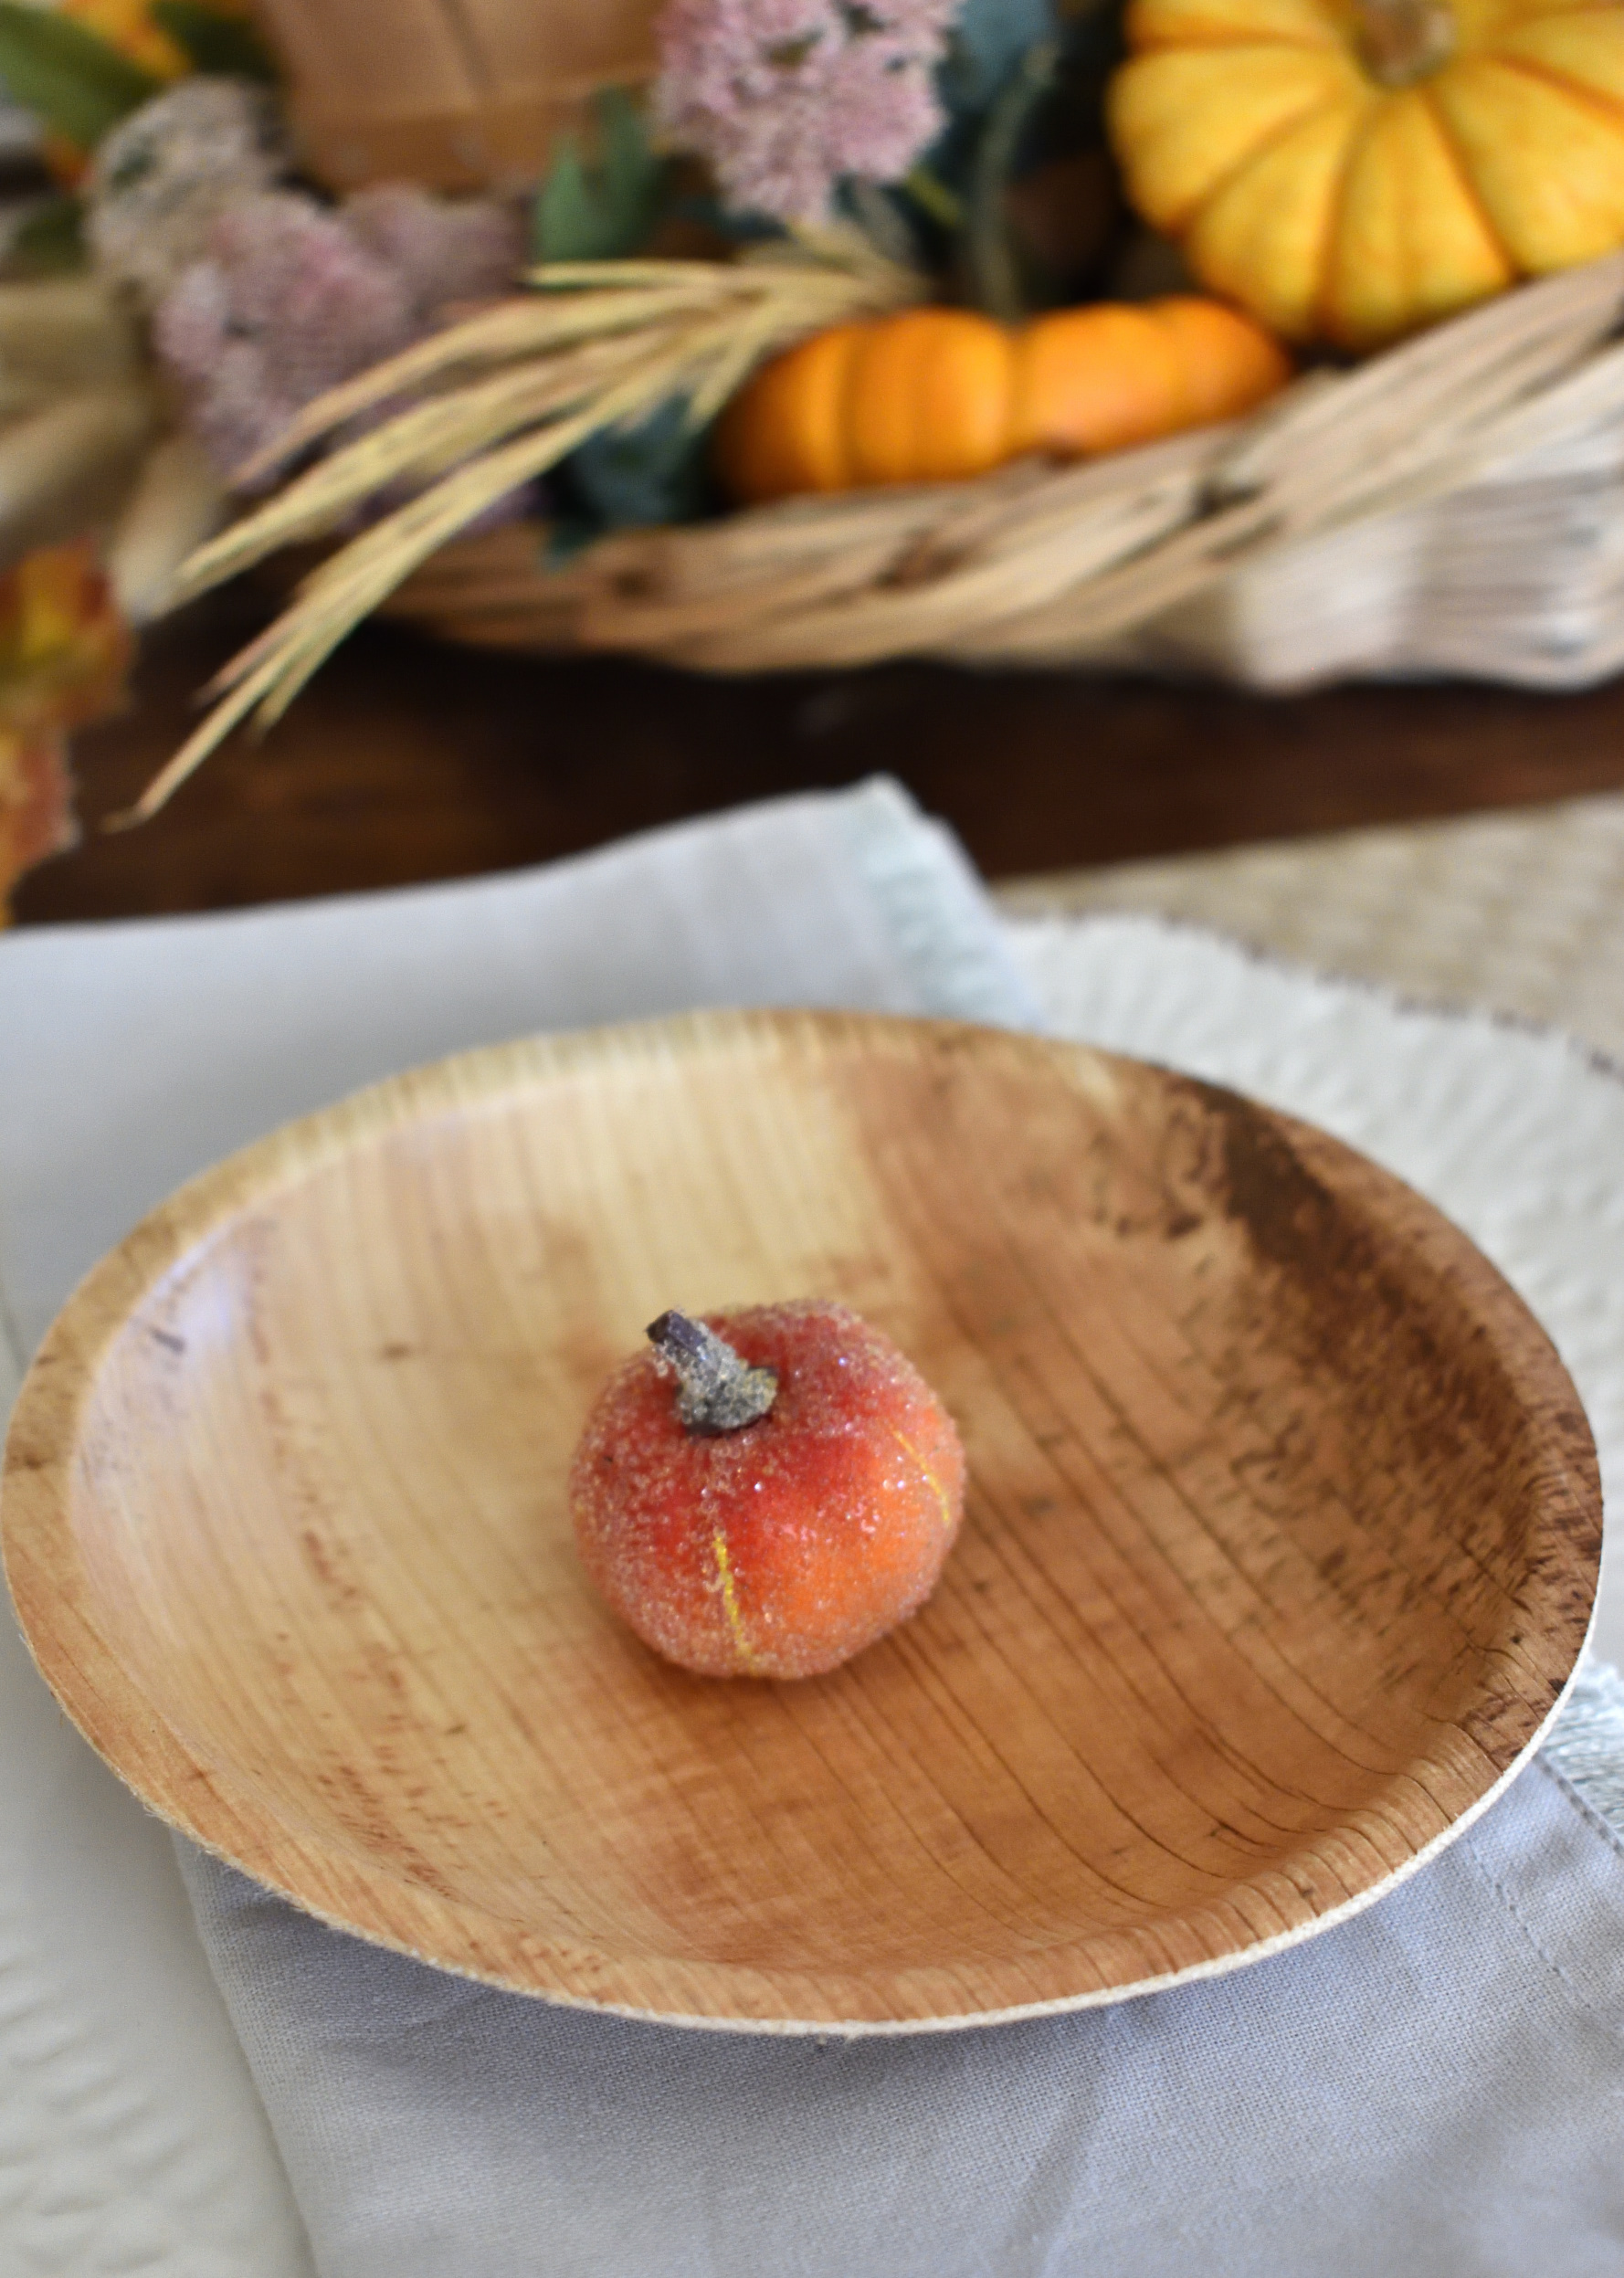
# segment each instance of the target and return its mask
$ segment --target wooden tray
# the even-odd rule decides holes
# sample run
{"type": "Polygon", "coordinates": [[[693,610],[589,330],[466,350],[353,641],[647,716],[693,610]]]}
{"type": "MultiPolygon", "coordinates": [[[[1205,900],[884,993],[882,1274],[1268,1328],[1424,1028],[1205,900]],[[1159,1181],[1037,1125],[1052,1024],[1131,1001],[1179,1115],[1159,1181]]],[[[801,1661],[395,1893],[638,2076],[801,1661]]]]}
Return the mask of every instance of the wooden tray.
{"type": "Polygon", "coordinates": [[[920,2030],[1081,2006],[1227,1968],[1305,1937],[1387,1890],[1483,1809],[1550,1721],[1584,1640],[1599,1555],[1599,1483],[1578,1398],[1544,1334],[1491,1266],[1429,1205],[1338,1143],[1226,1093],[1131,1061],[988,1030],[841,1016],[723,1014],[501,1048],[397,1079],[262,1142],[184,1189],[95,1270],[51,1331],[16,1408],[3,1484],[6,1568],[32,1649],[67,1710],[124,1778],[165,1819],[324,1919],[446,1967],[536,1995],[676,2021],[771,2030],[920,2030]],[[795,1686],[698,1681],[656,1661],[599,1608],[575,1564],[562,1482],[589,1397],[656,1310],[838,1294],[896,1335],[960,1418],[973,1475],[967,1526],[935,1597],[917,1619],[830,1678],[795,1686]]]}

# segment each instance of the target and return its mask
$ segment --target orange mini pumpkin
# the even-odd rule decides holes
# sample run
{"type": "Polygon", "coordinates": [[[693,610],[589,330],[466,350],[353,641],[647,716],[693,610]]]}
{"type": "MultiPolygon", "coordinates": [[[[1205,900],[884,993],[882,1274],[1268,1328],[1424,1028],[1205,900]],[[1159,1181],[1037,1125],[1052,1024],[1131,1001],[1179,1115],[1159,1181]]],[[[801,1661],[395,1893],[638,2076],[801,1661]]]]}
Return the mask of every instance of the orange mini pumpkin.
{"type": "Polygon", "coordinates": [[[1216,301],[1178,296],[1141,305],[1101,304],[1058,311],[1013,330],[970,311],[931,307],[839,326],[810,338],[767,365],[733,401],[718,425],[717,464],[726,487],[740,501],[759,502],[798,493],[965,479],[1031,452],[1070,458],[1115,450],[1248,411],[1282,385],[1292,368],[1278,343],[1253,321],[1216,301]]]}

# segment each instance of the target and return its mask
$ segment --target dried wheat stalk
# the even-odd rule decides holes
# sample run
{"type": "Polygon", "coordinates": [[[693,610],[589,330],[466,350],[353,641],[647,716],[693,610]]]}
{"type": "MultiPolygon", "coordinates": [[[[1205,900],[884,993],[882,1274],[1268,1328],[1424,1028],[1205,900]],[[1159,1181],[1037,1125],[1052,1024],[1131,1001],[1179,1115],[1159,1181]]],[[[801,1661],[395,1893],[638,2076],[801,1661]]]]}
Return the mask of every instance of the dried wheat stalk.
{"type": "Polygon", "coordinates": [[[175,583],[174,602],[186,600],[288,544],[331,533],[356,506],[398,481],[427,488],[332,554],[306,578],[284,615],[225,668],[209,691],[221,700],[124,819],[139,822],[153,815],[236,725],[252,712],[263,726],[278,718],[333,649],[421,564],[490,506],[566,456],[595,432],[639,421],[671,398],[687,398],[696,425],[710,417],[758,361],[798,338],[858,314],[897,307],[923,296],[923,280],[879,256],[855,231],[803,236],[737,264],[668,261],[554,264],[531,272],[532,292],[455,325],[318,400],[241,479],[254,480],[363,417],[406,398],[406,406],[333,450],[191,557],[175,583]]]}

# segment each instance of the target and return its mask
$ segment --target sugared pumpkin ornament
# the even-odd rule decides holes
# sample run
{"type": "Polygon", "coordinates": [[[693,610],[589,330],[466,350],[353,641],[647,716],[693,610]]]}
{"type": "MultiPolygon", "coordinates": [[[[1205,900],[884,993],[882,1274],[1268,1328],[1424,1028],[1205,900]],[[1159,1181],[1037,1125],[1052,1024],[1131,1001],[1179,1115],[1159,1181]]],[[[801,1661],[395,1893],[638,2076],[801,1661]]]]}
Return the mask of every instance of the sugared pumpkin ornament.
{"type": "Polygon", "coordinates": [[[1286,383],[1292,366],[1279,344],[1246,315],[1199,296],[1176,296],[1136,305],[1105,303],[1061,310],[1013,328],[970,311],[933,307],[837,326],[812,337],[767,364],[730,405],[717,428],[718,468],[734,498],[753,504],[798,493],[966,479],[1031,453],[1067,458],[1107,453],[1248,412],[1286,383]]]}
{"type": "Polygon", "coordinates": [[[1132,203],[1153,227],[1176,237],[1196,277],[1289,338],[1323,337],[1358,350],[1378,345],[1530,277],[1580,263],[1624,244],[1624,5],[1584,0],[1131,0],[1125,22],[1130,55],[1109,89],[1108,121],[1132,203]]]}
{"type": "Polygon", "coordinates": [[[834,1669],[916,1610],[933,1588],[961,1524],[965,1455],[951,1417],[894,1343],[844,1305],[807,1302],[750,1308],[698,1321],[670,1311],[649,1327],[649,1346],[618,1369],[595,1404],[574,1460],[569,1497],[582,1562],[606,1602],[653,1650],[684,1668],[712,1677],[804,1678],[834,1669]]]}

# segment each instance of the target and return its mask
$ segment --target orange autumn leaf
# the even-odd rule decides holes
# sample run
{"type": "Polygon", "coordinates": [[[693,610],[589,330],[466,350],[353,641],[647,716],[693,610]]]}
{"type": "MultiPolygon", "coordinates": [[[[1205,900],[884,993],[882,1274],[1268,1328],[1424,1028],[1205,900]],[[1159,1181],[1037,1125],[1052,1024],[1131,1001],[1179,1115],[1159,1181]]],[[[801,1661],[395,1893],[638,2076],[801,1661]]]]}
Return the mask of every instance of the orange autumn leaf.
{"type": "Polygon", "coordinates": [[[51,855],[69,849],[77,840],[67,736],[59,731],[41,730],[28,735],[0,728],[0,926],[6,922],[5,898],[17,877],[51,855]]]}
{"type": "MultiPolygon", "coordinates": [[[[153,0],[57,0],[62,12],[164,85],[189,75],[195,68],[189,55],[153,17],[153,0]]],[[[41,137],[41,155],[53,178],[67,189],[77,188],[89,170],[92,153],[62,133],[51,132],[41,137]]],[[[250,0],[204,0],[209,13],[237,23],[251,21],[250,0]]]]}
{"type": "Polygon", "coordinates": [[[111,600],[92,544],[82,543],[38,550],[0,578],[0,913],[15,879],[33,864],[73,843],[74,832],[67,731],[112,711],[121,699],[132,646],[130,631],[111,600]]]}
{"type": "Polygon", "coordinates": [[[92,542],[83,541],[37,550],[0,577],[0,724],[69,727],[100,715],[119,700],[132,649],[131,632],[113,603],[92,542]]]}
{"type": "Polygon", "coordinates": [[[60,0],[63,13],[161,80],[173,80],[185,75],[193,67],[184,49],[153,19],[152,0],[60,0]]]}

